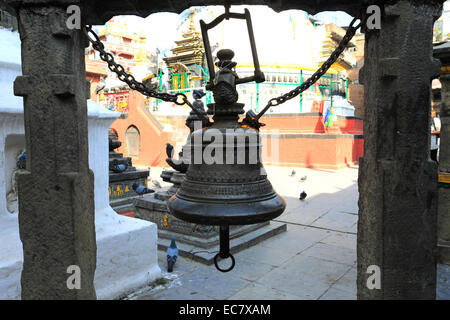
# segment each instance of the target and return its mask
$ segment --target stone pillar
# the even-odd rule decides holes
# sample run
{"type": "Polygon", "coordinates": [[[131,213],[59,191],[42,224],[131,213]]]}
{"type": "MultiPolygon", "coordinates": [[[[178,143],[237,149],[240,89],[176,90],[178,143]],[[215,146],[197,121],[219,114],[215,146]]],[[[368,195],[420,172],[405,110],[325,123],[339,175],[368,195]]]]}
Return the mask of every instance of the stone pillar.
{"type": "Polygon", "coordinates": [[[439,74],[440,63],[432,58],[432,31],[434,21],[441,15],[442,1],[419,2],[402,0],[385,7],[382,18],[381,30],[367,31],[365,49],[365,64],[359,76],[365,87],[364,157],[360,160],[359,181],[359,209],[357,259],[358,270],[357,277],[358,299],[434,299],[436,294],[436,241],[437,195],[437,164],[429,159],[430,136],[431,78],[439,74]],[[379,266],[380,288],[368,289],[367,280],[371,280],[377,275],[367,269],[372,265],[379,266]]]}
{"type": "Polygon", "coordinates": [[[438,236],[439,262],[445,264],[450,265],[450,189],[443,186],[450,186],[450,41],[434,49],[434,57],[441,59],[442,65],[440,79],[442,87],[441,91],[442,97],[442,101],[440,110],[441,126],[440,142],[439,163],[439,181],[441,182],[439,190],[438,213],[438,236]]]}
{"type": "Polygon", "coordinates": [[[14,85],[15,95],[24,97],[24,111],[28,173],[19,176],[19,214],[20,236],[23,244],[24,262],[21,281],[22,289],[22,299],[95,299],[96,295],[93,283],[96,264],[96,242],[94,226],[94,186],[93,175],[88,165],[87,114],[87,102],[88,92],[85,77],[84,50],[86,44],[82,30],[69,30],[66,26],[66,10],[68,3],[62,1],[59,7],[56,1],[37,0],[39,1],[21,1],[21,5],[17,10],[22,46],[22,66],[23,76],[17,78],[14,85]],[[68,267],[74,265],[80,268],[81,289],[69,289],[67,285],[68,277],[73,273],[67,273],[68,267]]]}

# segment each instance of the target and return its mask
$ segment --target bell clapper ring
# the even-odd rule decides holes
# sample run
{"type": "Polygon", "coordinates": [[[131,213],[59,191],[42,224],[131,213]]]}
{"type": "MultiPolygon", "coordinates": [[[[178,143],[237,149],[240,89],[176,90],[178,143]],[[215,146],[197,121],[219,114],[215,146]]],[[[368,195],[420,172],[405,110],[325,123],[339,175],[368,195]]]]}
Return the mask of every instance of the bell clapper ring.
{"type": "Polygon", "coordinates": [[[219,237],[220,245],[220,250],[218,254],[214,257],[214,262],[215,266],[219,271],[224,272],[228,272],[232,270],[234,268],[235,264],[235,260],[233,256],[231,254],[229,248],[229,226],[227,225],[225,226],[220,226],[220,233],[219,237]],[[223,269],[219,267],[218,263],[218,259],[219,257],[223,259],[230,258],[231,258],[231,266],[226,269],[223,269]]]}
{"type": "Polygon", "coordinates": [[[220,253],[218,253],[214,258],[214,262],[216,269],[220,271],[225,273],[230,271],[234,268],[235,264],[235,258],[230,253],[228,257],[231,258],[231,266],[226,269],[223,269],[219,267],[218,262],[218,258],[220,257],[220,253]]]}

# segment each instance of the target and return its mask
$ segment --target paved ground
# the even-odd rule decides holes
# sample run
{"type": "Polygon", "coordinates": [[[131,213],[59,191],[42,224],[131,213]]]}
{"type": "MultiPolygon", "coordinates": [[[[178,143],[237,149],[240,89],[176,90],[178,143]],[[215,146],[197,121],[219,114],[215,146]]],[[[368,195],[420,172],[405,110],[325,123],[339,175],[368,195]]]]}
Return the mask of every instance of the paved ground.
{"type": "MultiPolygon", "coordinates": [[[[296,168],[296,175],[290,178],[291,168],[269,167],[267,171],[274,188],[287,200],[287,209],[277,220],[288,224],[288,231],[258,244],[235,255],[236,265],[234,270],[225,274],[217,271],[214,266],[207,266],[182,258],[178,259],[173,273],[169,274],[163,271],[164,278],[157,286],[145,288],[129,296],[129,299],[258,299],[356,299],[356,242],[358,202],[357,180],[358,168],[349,168],[337,171],[296,168]],[[301,201],[297,198],[303,189],[308,195],[305,201],[301,201]],[[306,180],[301,183],[300,178],[305,176],[306,180]]],[[[440,268],[441,288],[437,291],[441,298],[450,298],[448,282],[450,269],[440,268]]],[[[158,252],[160,265],[163,270],[166,266],[165,252],[158,252]]]]}

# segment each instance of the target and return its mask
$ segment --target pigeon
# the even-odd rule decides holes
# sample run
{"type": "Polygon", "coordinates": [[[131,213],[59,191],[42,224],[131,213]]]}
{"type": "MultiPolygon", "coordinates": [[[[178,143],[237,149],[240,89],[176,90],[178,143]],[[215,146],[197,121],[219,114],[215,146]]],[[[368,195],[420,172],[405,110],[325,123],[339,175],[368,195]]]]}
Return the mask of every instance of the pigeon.
{"type": "Polygon", "coordinates": [[[306,175],[302,177],[298,180],[301,182],[303,182],[307,180],[307,176],[306,175]]]}
{"type": "Polygon", "coordinates": [[[172,272],[176,261],[178,256],[178,249],[175,242],[175,239],[172,235],[172,238],[170,246],[167,250],[167,260],[168,272],[172,272]]]}
{"type": "Polygon", "coordinates": [[[289,176],[293,177],[296,173],[296,172],[293,168],[292,171],[290,175],[289,176]]]}
{"type": "Polygon", "coordinates": [[[111,170],[115,173],[121,173],[125,171],[128,167],[128,163],[120,164],[115,158],[112,163],[111,170]]]}
{"type": "Polygon", "coordinates": [[[161,189],[161,185],[159,181],[155,179],[152,179],[151,182],[154,187],[159,189],[160,187],[161,189]]]}
{"type": "Polygon", "coordinates": [[[155,192],[155,191],[146,187],[142,185],[138,185],[135,181],[132,186],[132,188],[136,193],[142,197],[145,194],[151,193],[155,192]]]}
{"type": "Polygon", "coordinates": [[[304,190],[300,195],[299,199],[303,201],[307,196],[307,195],[304,190]]]}
{"type": "Polygon", "coordinates": [[[169,143],[167,143],[166,146],[166,153],[169,158],[172,158],[173,154],[173,151],[174,147],[169,143]]]}
{"type": "Polygon", "coordinates": [[[24,151],[19,157],[16,164],[18,169],[26,169],[26,151],[24,151]]]}
{"type": "Polygon", "coordinates": [[[100,80],[96,88],[96,93],[97,95],[106,87],[106,83],[104,78],[102,77],[100,77],[100,80]]]}

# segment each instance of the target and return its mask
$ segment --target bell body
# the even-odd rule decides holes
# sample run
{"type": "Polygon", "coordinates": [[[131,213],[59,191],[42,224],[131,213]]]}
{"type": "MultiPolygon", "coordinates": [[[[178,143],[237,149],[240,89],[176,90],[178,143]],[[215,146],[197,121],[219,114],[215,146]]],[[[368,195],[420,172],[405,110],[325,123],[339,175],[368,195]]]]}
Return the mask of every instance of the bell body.
{"type": "Polygon", "coordinates": [[[209,225],[239,225],[260,223],[278,217],[284,210],[286,205],[284,199],[276,194],[264,171],[261,161],[261,142],[258,130],[241,125],[238,121],[238,114],[243,113],[243,104],[235,103],[226,105],[208,104],[208,114],[214,114],[214,122],[210,127],[196,130],[192,133],[189,144],[185,146],[183,153],[190,158],[190,163],[185,180],[181,185],[177,193],[169,200],[168,205],[170,212],[176,217],[193,223],[209,225]]]}

